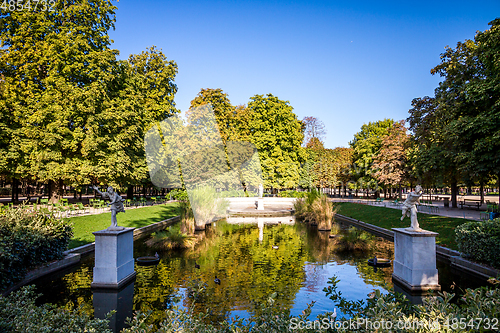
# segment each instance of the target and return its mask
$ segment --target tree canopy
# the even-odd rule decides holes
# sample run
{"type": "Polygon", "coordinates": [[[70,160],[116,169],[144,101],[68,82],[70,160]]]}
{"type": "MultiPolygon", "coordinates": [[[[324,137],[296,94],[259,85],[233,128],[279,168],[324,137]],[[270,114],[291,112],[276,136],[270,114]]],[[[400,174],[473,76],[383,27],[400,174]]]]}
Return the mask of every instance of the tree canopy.
{"type": "Polygon", "coordinates": [[[284,101],[271,94],[265,95],[256,95],[251,98],[248,107],[250,114],[250,140],[258,149],[263,172],[264,186],[268,188],[271,187],[278,189],[295,187],[299,179],[299,165],[303,158],[300,148],[303,140],[303,124],[293,112],[293,108],[288,101],[284,101]]]}
{"type": "Polygon", "coordinates": [[[176,111],[173,102],[176,86],[172,83],[178,68],[175,63],[167,61],[161,52],[153,48],[126,61],[117,61],[118,51],[110,48],[109,29],[114,28],[116,7],[109,1],[99,0],[86,0],[77,2],[57,2],[55,11],[10,11],[2,14],[0,22],[0,68],[1,82],[0,89],[1,127],[7,130],[0,135],[2,155],[6,157],[0,164],[1,172],[13,178],[22,177],[49,183],[53,200],[60,198],[63,184],[73,185],[94,182],[121,183],[135,179],[145,174],[144,152],[141,146],[143,133],[150,121],[158,120],[176,111]]]}

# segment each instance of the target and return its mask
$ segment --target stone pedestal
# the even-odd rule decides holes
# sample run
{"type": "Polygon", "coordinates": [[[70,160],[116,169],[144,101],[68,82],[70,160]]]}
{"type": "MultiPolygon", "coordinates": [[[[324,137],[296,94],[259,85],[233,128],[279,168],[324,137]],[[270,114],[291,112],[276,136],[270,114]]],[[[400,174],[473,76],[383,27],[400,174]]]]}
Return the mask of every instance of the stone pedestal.
{"type": "Polygon", "coordinates": [[[264,210],[264,199],[262,198],[258,198],[257,201],[257,210],[264,210]]]}
{"type": "Polygon", "coordinates": [[[118,289],[134,278],[136,274],[134,269],[133,246],[133,230],[136,228],[125,228],[122,230],[103,230],[92,233],[95,235],[95,265],[93,271],[93,281],[91,285],[92,288],[101,288],[118,289]]]}
{"type": "Polygon", "coordinates": [[[438,283],[438,271],[436,268],[436,254],[435,237],[439,234],[437,233],[424,230],[416,232],[402,228],[393,228],[394,234],[395,260],[394,258],[392,278],[409,291],[416,291],[439,290],[442,289],[438,283]]]}

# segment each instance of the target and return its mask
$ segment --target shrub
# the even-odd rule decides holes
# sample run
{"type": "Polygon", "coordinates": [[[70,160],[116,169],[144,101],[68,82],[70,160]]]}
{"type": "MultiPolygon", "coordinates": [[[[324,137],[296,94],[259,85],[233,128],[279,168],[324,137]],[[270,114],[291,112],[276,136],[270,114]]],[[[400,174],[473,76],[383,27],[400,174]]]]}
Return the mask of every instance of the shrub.
{"type": "Polygon", "coordinates": [[[469,222],[458,226],[455,230],[458,247],[459,251],[470,256],[474,259],[479,261],[483,261],[488,263],[495,267],[500,268],[500,223],[496,221],[482,221],[480,222],[469,222]]]}
{"type": "Polygon", "coordinates": [[[170,192],[170,193],[173,199],[176,200],[183,201],[187,201],[188,199],[188,195],[186,190],[180,189],[175,189],[170,192]]]}
{"type": "Polygon", "coordinates": [[[278,197],[299,198],[304,198],[307,196],[307,192],[301,192],[293,190],[285,190],[287,191],[282,191],[278,193],[278,197]]]}
{"type": "Polygon", "coordinates": [[[294,203],[293,205],[295,213],[296,218],[300,219],[304,219],[307,211],[306,208],[305,199],[303,198],[298,198],[294,203]]]}
{"type": "Polygon", "coordinates": [[[69,241],[73,234],[72,229],[68,222],[62,219],[57,219],[52,215],[46,215],[40,211],[31,211],[22,205],[20,208],[6,210],[3,215],[0,215],[0,289],[4,289],[12,284],[22,280],[29,269],[52,260],[61,258],[63,253],[67,248],[69,241]]]}
{"type": "Polygon", "coordinates": [[[196,243],[196,237],[183,233],[178,225],[169,227],[165,230],[152,234],[151,237],[145,242],[149,246],[156,246],[165,249],[177,249],[188,248],[193,247],[196,243]]]}
{"type": "MultiPolygon", "coordinates": [[[[379,290],[375,291],[366,302],[362,300],[356,302],[347,300],[337,289],[337,279],[334,275],[328,283],[333,285],[323,289],[343,312],[351,316],[354,322],[363,322],[380,323],[384,321],[392,323],[392,328],[388,329],[376,329],[367,324],[359,326],[355,332],[467,332],[490,331],[493,323],[498,322],[500,315],[498,308],[500,304],[500,288],[483,287],[475,289],[466,289],[463,295],[457,300],[454,294],[439,291],[435,297],[425,298],[422,305],[413,305],[401,294],[391,290],[387,295],[382,295],[379,290]],[[400,324],[403,328],[397,329],[400,324]],[[475,323],[471,326],[471,320],[475,323]],[[485,329],[488,325],[490,329],[485,329]]],[[[348,327],[339,329],[340,332],[349,332],[353,330],[348,327]]]]}
{"type": "Polygon", "coordinates": [[[35,301],[37,297],[34,292],[35,286],[29,286],[12,293],[7,297],[0,297],[0,332],[17,332],[21,333],[44,332],[62,333],[71,332],[89,332],[112,333],[108,326],[109,321],[105,319],[94,319],[82,312],[77,311],[70,311],[63,309],[54,307],[53,305],[47,304],[36,306],[35,301]]]}

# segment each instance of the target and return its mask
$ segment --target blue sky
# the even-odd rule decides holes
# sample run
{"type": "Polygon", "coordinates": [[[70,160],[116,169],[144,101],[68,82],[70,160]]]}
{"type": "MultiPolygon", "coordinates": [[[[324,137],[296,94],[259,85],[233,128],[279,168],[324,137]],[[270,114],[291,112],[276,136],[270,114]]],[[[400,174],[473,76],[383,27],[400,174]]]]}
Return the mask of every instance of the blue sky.
{"type": "Polygon", "coordinates": [[[454,48],[457,42],[473,38],[476,31],[489,29],[487,23],[500,16],[500,1],[420,1],[412,4],[404,1],[140,1],[121,0],[117,2],[116,29],[109,34],[114,41],[112,47],[119,50],[121,59],[140,52],[153,45],[161,49],[169,60],[173,60],[178,64],[179,72],[175,80],[179,90],[174,100],[181,111],[188,110],[190,102],[202,88],[220,88],[229,95],[232,105],[247,104],[251,96],[270,93],[290,103],[298,117],[313,116],[323,121],[327,130],[325,144],[327,148],[346,147],[363,124],[387,118],[398,120],[407,118],[412,99],[433,94],[441,78],[430,75],[430,69],[437,65],[446,44],[454,48]]]}

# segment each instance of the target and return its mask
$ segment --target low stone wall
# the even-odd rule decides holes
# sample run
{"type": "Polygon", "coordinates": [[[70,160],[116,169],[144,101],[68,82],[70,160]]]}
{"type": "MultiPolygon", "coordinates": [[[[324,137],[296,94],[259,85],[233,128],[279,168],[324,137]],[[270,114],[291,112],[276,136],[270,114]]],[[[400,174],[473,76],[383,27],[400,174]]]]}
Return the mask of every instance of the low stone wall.
{"type": "MultiPolygon", "coordinates": [[[[436,244],[436,254],[439,258],[450,262],[450,265],[459,269],[478,276],[487,280],[490,277],[496,277],[500,274],[500,270],[493,268],[489,266],[483,265],[470,261],[463,257],[459,251],[453,250],[436,244]]],[[[373,225],[339,214],[337,214],[335,218],[340,222],[358,227],[375,235],[394,242],[394,235],[393,231],[373,225]]]]}
{"type": "MultiPolygon", "coordinates": [[[[275,207],[292,208],[296,198],[267,197],[264,197],[264,207],[268,206],[271,207],[275,207]]],[[[231,198],[226,198],[229,202],[229,209],[233,209],[250,206],[255,205],[257,201],[258,197],[229,197],[231,198]]]]}

